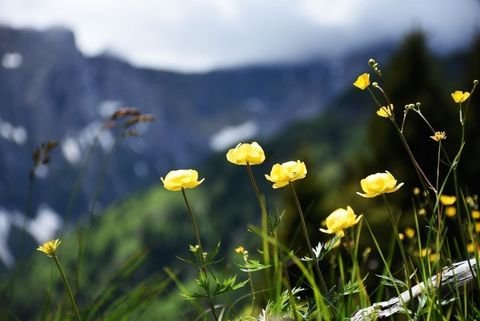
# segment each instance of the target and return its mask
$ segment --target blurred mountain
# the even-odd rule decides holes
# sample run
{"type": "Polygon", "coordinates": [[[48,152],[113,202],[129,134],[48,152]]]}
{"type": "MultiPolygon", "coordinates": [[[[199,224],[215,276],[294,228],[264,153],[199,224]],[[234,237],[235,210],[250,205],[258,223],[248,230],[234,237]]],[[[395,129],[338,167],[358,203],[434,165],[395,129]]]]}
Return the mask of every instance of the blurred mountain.
{"type": "Polygon", "coordinates": [[[393,46],[385,44],[331,60],[312,61],[297,65],[256,66],[198,74],[185,74],[134,67],[120,58],[107,54],[94,57],[84,57],[76,46],[73,33],[63,28],[54,28],[41,31],[0,26],[0,165],[3,171],[0,180],[0,220],[2,232],[1,244],[6,244],[11,226],[27,229],[37,242],[43,241],[54,233],[67,219],[75,221],[85,212],[99,210],[110,203],[132,192],[158,183],[159,177],[171,168],[194,167],[214,151],[224,150],[242,140],[270,137],[295,121],[317,115],[352,81],[351,76],[365,69],[367,60],[373,52],[381,60],[389,55],[393,46]],[[122,139],[112,130],[102,129],[102,125],[116,109],[130,105],[155,116],[156,121],[147,125],[139,126],[140,136],[122,139]],[[34,183],[29,187],[28,173],[32,167],[31,153],[42,143],[49,140],[57,140],[61,144],[52,154],[50,163],[37,169],[34,183]]]}

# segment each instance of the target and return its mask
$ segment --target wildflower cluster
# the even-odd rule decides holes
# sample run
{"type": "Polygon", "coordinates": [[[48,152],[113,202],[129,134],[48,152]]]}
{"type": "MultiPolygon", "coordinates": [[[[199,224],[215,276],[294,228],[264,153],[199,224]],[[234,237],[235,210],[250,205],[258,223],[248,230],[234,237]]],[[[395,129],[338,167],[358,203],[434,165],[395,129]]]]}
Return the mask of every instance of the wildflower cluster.
{"type": "MultiPolygon", "coordinates": [[[[409,157],[417,175],[424,188],[423,195],[418,187],[414,190],[414,194],[419,201],[417,214],[424,217],[428,211],[434,212],[428,224],[436,226],[434,230],[435,236],[434,240],[428,247],[416,252],[419,257],[428,257],[430,261],[438,261],[441,257],[440,251],[443,243],[445,224],[443,217],[452,218],[456,216],[460,207],[457,203],[457,196],[444,194],[444,190],[453,175],[457,185],[457,172],[458,162],[463,151],[466,114],[471,96],[479,82],[475,80],[471,91],[454,90],[450,95],[453,102],[459,106],[458,110],[462,134],[459,151],[452,157],[447,154],[442,143],[447,137],[447,132],[440,130],[435,130],[421,110],[421,102],[412,103],[405,105],[402,122],[398,124],[394,111],[394,106],[385,92],[378,82],[371,82],[371,77],[369,73],[364,73],[357,78],[353,85],[362,90],[368,90],[378,107],[376,114],[391,121],[409,157]],[[438,143],[438,151],[436,175],[434,179],[427,176],[421,165],[416,159],[404,134],[405,122],[410,111],[416,113],[431,132],[429,138],[438,143]],[[440,165],[447,165],[449,169],[444,177],[441,177],[440,165]],[[432,207],[430,196],[433,191],[434,199],[432,207]]],[[[357,193],[361,196],[369,198],[382,194],[397,191],[404,183],[398,184],[389,172],[373,174],[360,182],[364,193],[357,193]]],[[[396,230],[397,238],[399,242],[405,239],[414,240],[414,230],[409,227],[402,233],[397,230],[394,217],[391,215],[392,224],[396,230]]],[[[378,63],[371,59],[368,64],[381,79],[382,75],[378,63]]],[[[400,244],[405,265],[407,261],[400,244]]],[[[474,209],[470,211],[473,218],[474,209]]],[[[390,214],[390,207],[387,208],[390,214]]]]}
{"type": "MultiPolygon", "coordinates": [[[[269,181],[273,183],[272,187],[276,189],[284,187],[295,181],[305,178],[308,172],[304,162],[299,160],[273,164],[270,174],[265,174],[265,178],[269,181]]],[[[256,142],[250,143],[239,143],[236,147],[229,150],[226,155],[227,160],[232,164],[241,165],[257,165],[262,164],[265,160],[265,155],[261,146],[256,142]]],[[[377,173],[369,176],[361,181],[361,185],[366,194],[357,193],[364,197],[374,197],[381,194],[394,192],[400,188],[403,184],[396,185],[396,181],[387,170],[386,174],[377,173]]],[[[194,188],[201,184],[205,179],[198,180],[198,171],[191,169],[172,170],[161,180],[166,190],[177,191],[194,188]]],[[[334,211],[327,217],[326,221],[327,229],[320,229],[324,232],[330,234],[334,233],[343,235],[344,230],[356,224],[361,219],[361,215],[357,217],[351,207],[347,205],[347,209],[340,208],[334,211]]],[[[244,248],[240,247],[235,251],[240,252],[244,248]]]]}
{"type": "MultiPolygon", "coordinates": [[[[435,130],[422,112],[420,102],[405,105],[401,122],[394,115],[399,112],[379,83],[372,81],[374,77],[382,77],[380,65],[371,58],[369,64],[375,74],[363,73],[352,83],[357,89],[369,91],[376,104],[376,115],[392,124],[409,158],[422,186],[412,189],[416,216],[412,217],[415,224],[400,227],[396,208],[390,205],[389,198],[405,185],[388,170],[371,174],[359,179],[359,200],[373,202],[378,199],[384,200],[382,211],[388,215],[393,231],[388,256],[384,254],[368,222],[369,214],[357,214],[350,205],[332,210],[316,227],[328,240],[312,246],[304,212],[295,188],[297,181],[306,179],[310,174],[304,161],[298,159],[274,163],[269,172],[260,176],[270,182],[274,190],[285,188],[289,190],[300,220],[299,230],[307,246],[303,254],[300,249],[291,249],[279,241],[278,224],[282,217],[278,214],[275,221],[257,184],[252,166],[261,165],[267,160],[264,150],[258,142],[241,143],[228,150],[225,156],[228,163],[245,167],[258,203],[261,215],[261,229],[252,226],[249,230],[261,236],[262,246],[257,252],[238,245],[233,251],[242,259],[236,266],[248,275],[248,280],[238,282],[236,274],[231,276],[222,268],[222,275],[214,268],[219,264],[220,242],[210,250],[204,247],[197,218],[187,194],[206,181],[195,169],[178,169],[170,171],[160,178],[164,188],[182,195],[195,237],[195,243],[189,245],[189,257],[180,259],[199,268],[194,286],[181,286],[184,297],[190,300],[202,300],[207,309],[195,302],[196,307],[203,314],[197,319],[206,319],[208,312],[215,321],[228,319],[229,304],[218,304],[219,296],[242,289],[248,282],[251,294],[234,302],[252,298],[247,317],[234,320],[342,320],[351,315],[351,308],[364,307],[368,312],[357,312],[363,319],[380,317],[375,309],[382,309],[382,318],[401,311],[410,319],[417,320],[421,316],[440,311],[443,304],[436,297],[443,284],[434,274],[441,267],[440,263],[452,263],[445,256],[450,250],[447,238],[448,224],[454,224],[457,217],[462,242],[454,242],[461,251],[479,256],[480,214],[477,195],[466,196],[458,185],[457,168],[463,149],[466,108],[478,81],[470,92],[456,90],[450,95],[454,103],[458,104],[462,134],[461,146],[455,155],[449,155],[442,144],[448,136],[445,131],[435,130]],[[432,139],[438,148],[436,177],[429,177],[416,159],[404,134],[404,127],[407,113],[416,113],[431,132],[425,139],[432,139]],[[394,288],[397,298],[371,305],[366,286],[367,275],[363,265],[377,264],[381,258],[384,274],[375,276],[380,279],[382,293],[385,286],[394,288]],[[377,249],[379,259],[368,261],[373,249],[369,246],[359,253],[360,234],[364,220],[377,249]],[[407,307],[408,302],[419,295],[413,289],[423,288],[416,312],[407,307]],[[327,258],[333,277],[326,280],[320,262],[327,258]],[[402,264],[399,269],[392,270],[392,262],[397,251],[401,254],[402,264]],[[289,269],[293,266],[300,271],[300,280],[293,283],[289,269]],[[455,193],[447,194],[452,180],[455,193]],[[412,282],[423,281],[423,286],[413,287],[412,282]],[[259,271],[263,274],[260,281],[253,274],[259,271]],[[448,168],[445,174],[439,170],[441,165],[448,168]],[[404,274],[404,281],[397,277],[404,274]],[[466,212],[467,217],[459,217],[466,212]]],[[[131,126],[153,120],[153,116],[140,113],[136,108],[123,108],[112,115],[107,125],[114,127],[119,121],[123,121],[122,129],[126,135],[132,135],[131,126]]],[[[77,321],[82,320],[74,297],[56,253],[61,241],[57,238],[40,245],[37,249],[54,260],[69,294],[77,321]]],[[[33,155],[35,164],[48,163],[48,154],[56,144],[46,144],[33,155]]],[[[476,270],[473,261],[469,261],[471,272],[476,270]]],[[[371,266],[369,270],[376,270],[378,266],[371,266]]]]}

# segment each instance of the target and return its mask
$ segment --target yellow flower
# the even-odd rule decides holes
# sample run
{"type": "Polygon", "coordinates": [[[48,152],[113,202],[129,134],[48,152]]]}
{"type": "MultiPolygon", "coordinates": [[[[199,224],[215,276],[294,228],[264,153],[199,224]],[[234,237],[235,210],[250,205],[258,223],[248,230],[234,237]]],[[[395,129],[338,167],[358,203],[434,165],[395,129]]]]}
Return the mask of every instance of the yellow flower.
{"type": "Polygon", "coordinates": [[[470,95],[470,93],[469,92],[465,92],[457,90],[453,93],[451,93],[451,96],[455,103],[462,103],[468,99],[470,95]]]}
{"type": "Polygon", "coordinates": [[[404,231],[406,236],[408,237],[406,238],[412,239],[415,235],[415,230],[412,228],[408,227],[404,229],[406,230],[404,231]]]}
{"type": "Polygon", "coordinates": [[[479,219],[480,217],[480,211],[478,210],[472,210],[471,214],[473,219],[479,219]]]}
{"type": "Polygon", "coordinates": [[[285,186],[289,184],[289,182],[297,180],[302,179],[306,176],[307,170],[304,162],[298,161],[290,161],[280,164],[274,164],[271,170],[270,175],[265,175],[266,179],[274,183],[272,188],[280,188],[285,186]]]}
{"type": "Polygon", "coordinates": [[[239,247],[235,248],[235,252],[238,254],[242,254],[242,255],[247,252],[244,248],[243,246],[237,246],[239,247]]]}
{"type": "Polygon", "coordinates": [[[467,252],[470,253],[474,253],[476,249],[478,252],[480,249],[478,245],[473,242],[471,242],[467,244],[467,252]]]}
{"type": "Polygon", "coordinates": [[[435,135],[430,136],[430,138],[438,142],[442,140],[445,140],[447,138],[446,133],[445,131],[437,131],[433,134],[435,135]]]}
{"type": "Polygon", "coordinates": [[[413,189],[413,194],[417,196],[420,195],[421,191],[420,188],[416,187],[413,189]]]}
{"type": "Polygon", "coordinates": [[[404,183],[397,184],[397,180],[393,176],[392,174],[387,171],[384,173],[378,173],[370,175],[365,178],[361,180],[360,184],[364,193],[357,192],[357,194],[363,197],[368,198],[372,198],[385,193],[391,193],[396,191],[402,187],[404,183]]]}
{"type": "Polygon", "coordinates": [[[356,87],[362,90],[365,90],[370,84],[370,75],[367,73],[365,73],[357,77],[357,80],[352,84],[356,87]]]}
{"type": "Polygon", "coordinates": [[[476,232],[480,232],[480,222],[476,222],[478,223],[475,223],[475,230],[476,232]]]}
{"type": "Polygon", "coordinates": [[[450,217],[455,217],[457,213],[456,207],[454,206],[447,206],[445,209],[445,214],[446,216],[452,218],[450,217]]]}
{"type": "Polygon", "coordinates": [[[55,252],[57,248],[61,243],[61,240],[57,239],[55,240],[51,240],[47,242],[46,242],[38,247],[37,250],[42,252],[46,254],[46,255],[50,257],[55,256],[55,252]]]}
{"type": "Polygon", "coordinates": [[[403,233],[400,233],[398,234],[399,240],[403,241],[405,237],[403,233]]]}
{"type": "Polygon", "coordinates": [[[431,248],[422,248],[419,253],[416,254],[421,257],[426,257],[427,255],[429,256],[433,254],[433,252],[431,248]]]}
{"type": "Polygon", "coordinates": [[[422,208],[418,211],[418,215],[420,215],[421,216],[426,214],[426,210],[423,208],[422,208]]]}
{"type": "Polygon", "coordinates": [[[327,217],[326,222],[327,229],[320,229],[322,232],[330,234],[336,234],[342,237],[344,236],[344,230],[358,223],[362,216],[356,216],[353,210],[349,205],[346,209],[340,208],[334,211],[327,217]]]}
{"type": "Polygon", "coordinates": [[[430,254],[429,255],[429,261],[431,262],[435,262],[439,261],[440,257],[440,254],[438,253],[432,253],[430,254]]]}
{"type": "Polygon", "coordinates": [[[442,205],[447,206],[453,205],[456,201],[456,197],[454,196],[445,195],[441,195],[439,199],[442,205]]]}
{"type": "Polygon", "coordinates": [[[183,169],[177,170],[170,171],[164,179],[162,176],[161,180],[164,184],[164,188],[171,191],[178,191],[184,189],[190,188],[194,188],[202,183],[205,179],[198,180],[198,171],[191,169],[183,169]]]}
{"type": "Polygon", "coordinates": [[[465,199],[466,203],[471,207],[474,208],[476,206],[476,202],[472,196],[467,196],[465,199]]]}
{"type": "Polygon", "coordinates": [[[392,117],[393,113],[393,104],[388,105],[390,106],[383,106],[379,109],[377,110],[376,114],[381,117],[386,118],[392,117]]]}
{"type": "Polygon", "coordinates": [[[229,150],[226,155],[227,160],[232,163],[238,165],[247,165],[247,163],[250,165],[257,165],[263,163],[265,159],[265,155],[263,150],[261,146],[256,142],[252,142],[251,144],[245,143],[238,144],[235,148],[229,150]]]}

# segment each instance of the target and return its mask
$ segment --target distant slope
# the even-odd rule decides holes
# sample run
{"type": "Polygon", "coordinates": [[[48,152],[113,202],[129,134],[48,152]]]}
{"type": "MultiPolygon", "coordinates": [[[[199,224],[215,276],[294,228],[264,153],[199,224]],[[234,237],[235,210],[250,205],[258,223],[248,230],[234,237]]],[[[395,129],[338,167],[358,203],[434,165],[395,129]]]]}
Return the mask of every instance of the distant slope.
{"type": "MultiPolygon", "coordinates": [[[[41,169],[32,189],[29,223],[45,222],[53,232],[52,219],[59,220],[50,215],[38,217],[43,209],[61,218],[70,217],[75,220],[89,209],[94,199],[99,203],[94,208],[99,209],[132,192],[151,186],[170,168],[193,167],[212,153],[212,140],[222,132],[221,139],[215,141],[215,148],[220,149],[241,139],[270,137],[298,119],[308,118],[321,112],[352,80],[351,75],[364,69],[365,62],[373,51],[378,56],[388,56],[392,46],[383,44],[367,50],[331,60],[307,62],[299,65],[256,66],[198,74],[185,74],[137,68],[113,56],[84,57],[76,48],[74,35],[68,30],[57,28],[40,31],[26,29],[20,30],[0,25],[0,165],[2,172],[0,179],[0,215],[5,223],[6,239],[13,227],[23,228],[14,222],[14,217],[25,214],[29,195],[27,174],[32,165],[31,152],[44,141],[55,139],[61,143],[60,148],[53,152],[49,167],[41,169]],[[105,118],[120,106],[132,106],[157,117],[155,122],[141,128],[142,136],[121,141],[110,153],[115,138],[114,133],[107,130],[102,131],[86,166],[84,161],[105,118]]],[[[40,235],[33,235],[39,241],[40,235]]]]}

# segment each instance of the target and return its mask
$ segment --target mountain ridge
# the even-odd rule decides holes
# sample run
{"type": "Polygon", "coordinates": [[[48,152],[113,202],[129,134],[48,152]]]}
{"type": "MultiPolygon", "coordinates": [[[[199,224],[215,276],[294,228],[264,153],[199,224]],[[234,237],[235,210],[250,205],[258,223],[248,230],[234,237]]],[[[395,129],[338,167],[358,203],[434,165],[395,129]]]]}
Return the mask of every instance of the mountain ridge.
{"type": "Polygon", "coordinates": [[[213,152],[212,147],[223,149],[234,142],[239,132],[227,130],[249,125],[242,139],[260,139],[269,137],[296,121],[318,115],[351,81],[351,73],[365,69],[365,62],[373,52],[380,56],[387,56],[392,48],[386,44],[331,61],[322,60],[296,65],[281,65],[255,66],[189,74],[135,67],[127,62],[107,54],[86,58],[76,47],[74,33],[64,28],[54,28],[42,31],[10,28],[0,25],[0,117],[2,128],[0,164],[4,170],[0,183],[0,209],[7,222],[7,236],[12,224],[12,214],[19,212],[25,214],[25,205],[28,198],[28,173],[32,166],[31,152],[43,142],[54,139],[60,142],[59,150],[53,152],[50,164],[38,172],[31,194],[31,212],[26,214],[32,220],[38,219],[39,211],[46,206],[61,218],[72,217],[74,222],[93,207],[98,210],[130,193],[153,185],[169,169],[195,166],[213,152]],[[154,114],[156,121],[141,128],[142,136],[115,143],[115,133],[101,129],[104,122],[115,109],[124,106],[138,107],[142,112],[154,114]],[[226,130],[228,136],[218,146],[212,143],[212,139],[226,130]],[[75,182],[79,172],[84,173],[77,190],[75,182]],[[83,165],[91,147],[93,151],[88,165],[83,165]],[[93,143],[100,131],[99,144],[93,143]],[[77,195],[71,200],[72,192],[77,195]],[[92,206],[92,199],[98,204],[92,206]]]}

